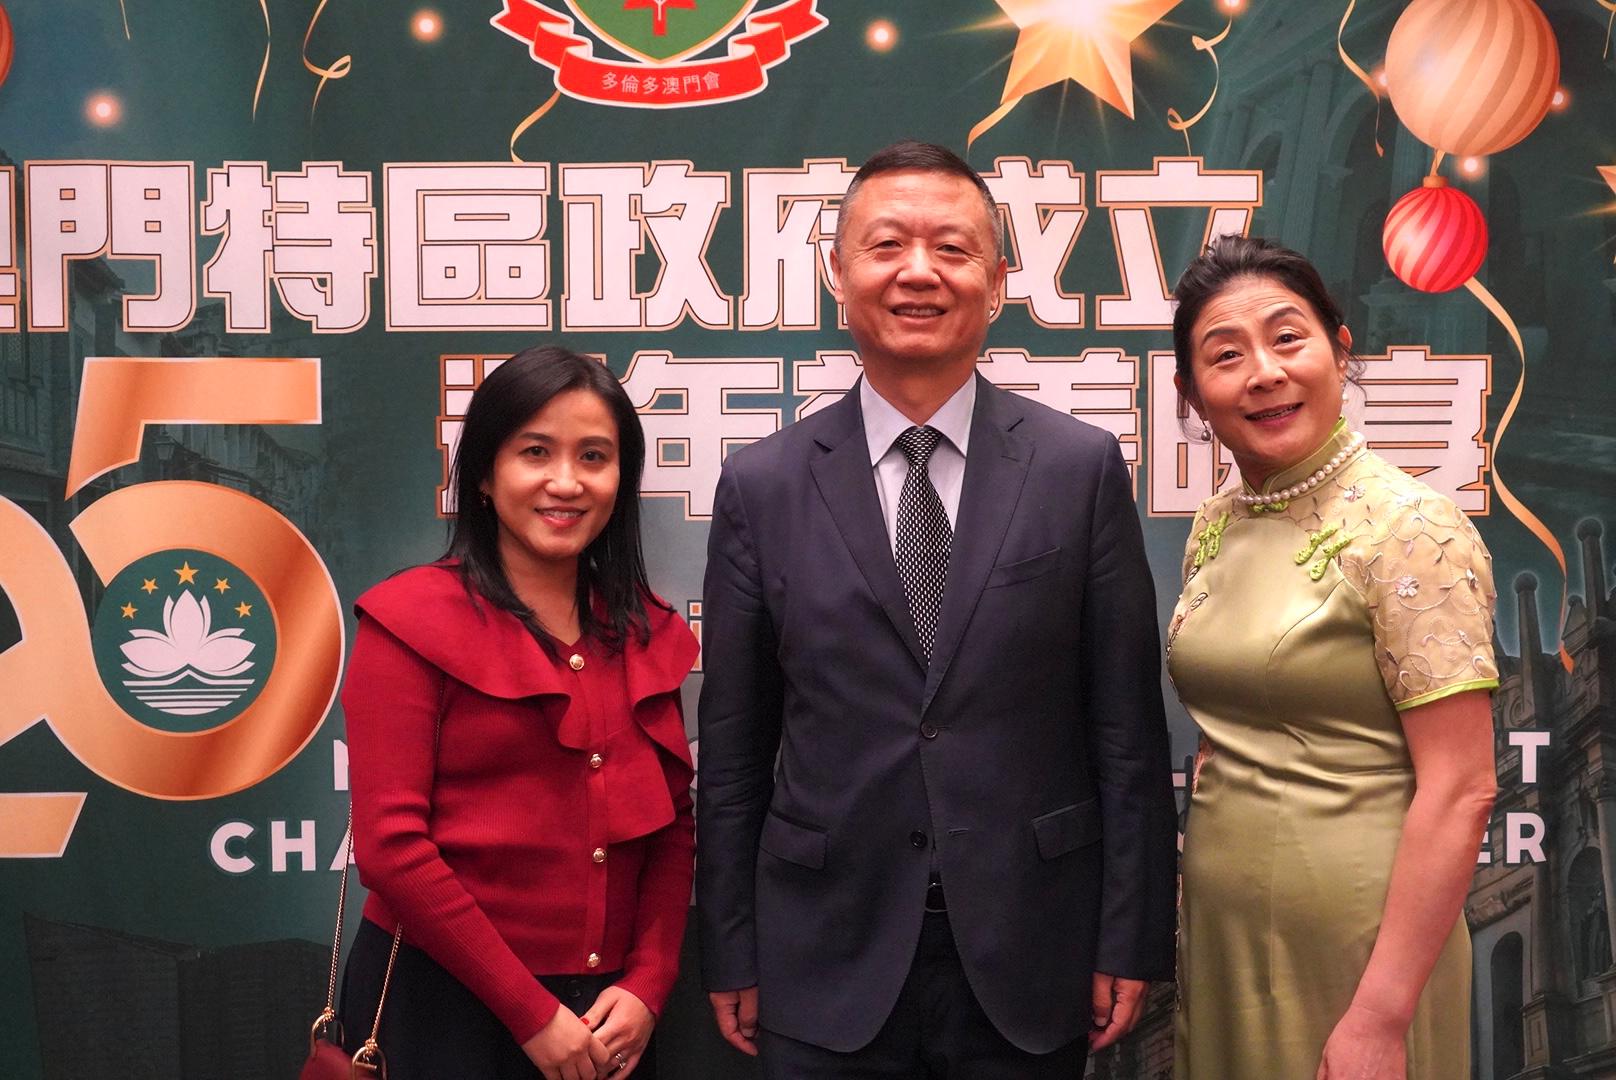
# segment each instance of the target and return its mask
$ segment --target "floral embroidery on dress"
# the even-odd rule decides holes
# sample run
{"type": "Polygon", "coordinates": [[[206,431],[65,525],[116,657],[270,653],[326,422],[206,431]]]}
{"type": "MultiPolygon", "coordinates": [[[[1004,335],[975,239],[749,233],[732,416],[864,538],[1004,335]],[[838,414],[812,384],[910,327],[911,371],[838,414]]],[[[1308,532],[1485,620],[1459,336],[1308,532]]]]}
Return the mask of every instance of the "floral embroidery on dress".
{"type": "MultiPolygon", "coordinates": [[[[1215,756],[1214,748],[1205,735],[1201,733],[1189,781],[1190,794],[1192,798],[1196,794],[1203,766],[1215,756]]],[[[1181,870],[1176,879],[1175,955],[1182,956],[1183,916],[1183,878],[1181,870]]],[[[1184,1008],[1183,989],[1182,981],[1175,984],[1175,1011],[1182,1012],[1184,1008]]]]}
{"type": "Polygon", "coordinates": [[[1193,763],[1190,787],[1192,796],[1197,793],[1203,766],[1215,756],[1215,750],[1203,733],[1199,740],[1197,753],[1193,763]]]}
{"type": "Polygon", "coordinates": [[[1355,502],[1364,496],[1365,490],[1362,485],[1358,483],[1354,483],[1344,491],[1344,498],[1350,502],[1355,502]]]}
{"type": "Polygon", "coordinates": [[[1455,504],[1383,460],[1369,456],[1352,480],[1365,489],[1348,518],[1361,530],[1362,542],[1342,557],[1342,572],[1366,601],[1376,642],[1375,658],[1392,703],[1406,708],[1444,690],[1496,686],[1498,673],[1491,642],[1495,599],[1491,560],[1473,526],[1455,504]]]}
{"type": "Polygon", "coordinates": [[[1187,604],[1182,611],[1176,614],[1171,622],[1165,648],[1165,655],[1170,658],[1173,644],[1181,629],[1184,621],[1189,614],[1199,608],[1208,599],[1208,593],[1203,591],[1196,594],[1187,604]]]}

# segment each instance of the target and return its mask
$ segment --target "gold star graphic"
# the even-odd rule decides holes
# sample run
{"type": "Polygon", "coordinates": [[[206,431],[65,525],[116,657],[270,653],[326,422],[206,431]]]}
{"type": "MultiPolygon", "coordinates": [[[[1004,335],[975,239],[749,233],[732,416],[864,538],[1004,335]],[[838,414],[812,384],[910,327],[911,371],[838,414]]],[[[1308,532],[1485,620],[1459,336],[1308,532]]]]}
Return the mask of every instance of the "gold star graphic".
{"type": "Polygon", "coordinates": [[[970,142],[1002,119],[1026,94],[1071,79],[1132,119],[1134,115],[1130,44],[1182,1],[1178,0],[995,0],[1020,30],[999,108],[970,131],[970,142]]]}
{"type": "Polygon", "coordinates": [[[143,583],[141,587],[148,595],[155,591],[158,587],[154,579],[143,579],[143,583]]]}
{"type": "Polygon", "coordinates": [[[230,586],[226,578],[220,578],[216,580],[214,588],[222,594],[230,589],[230,586]]]}
{"type": "Polygon", "coordinates": [[[134,619],[137,610],[132,603],[125,603],[121,608],[122,616],[127,619],[134,619]]]}
{"type": "Polygon", "coordinates": [[[188,560],[183,563],[181,568],[175,570],[181,584],[188,583],[194,584],[197,571],[195,568],[189,567],[188,560]]]}
{"type": "Polygon", "coordinates": [[[240,602],[235,609],[239,617],[248,617],[251,613],[252,605],[246,602],[240,602]]]}

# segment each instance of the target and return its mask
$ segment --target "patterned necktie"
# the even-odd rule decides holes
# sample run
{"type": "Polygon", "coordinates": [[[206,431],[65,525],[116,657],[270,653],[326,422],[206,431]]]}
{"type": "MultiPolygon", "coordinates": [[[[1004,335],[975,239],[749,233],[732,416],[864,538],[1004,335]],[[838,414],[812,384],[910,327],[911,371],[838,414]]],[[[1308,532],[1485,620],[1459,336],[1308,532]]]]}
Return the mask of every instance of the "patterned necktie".
{"type": "Polygon", "coordinates": [[[899,498],[894,549],[896,565],[902,581],[919,641],[929,663],[935,638],[948,567],[953,530],[939,496],[929,477],[929,461],[942,435],[932,427],[911,427],[898,436],[897,443],[909,462],[909,470],[899,498]]]}

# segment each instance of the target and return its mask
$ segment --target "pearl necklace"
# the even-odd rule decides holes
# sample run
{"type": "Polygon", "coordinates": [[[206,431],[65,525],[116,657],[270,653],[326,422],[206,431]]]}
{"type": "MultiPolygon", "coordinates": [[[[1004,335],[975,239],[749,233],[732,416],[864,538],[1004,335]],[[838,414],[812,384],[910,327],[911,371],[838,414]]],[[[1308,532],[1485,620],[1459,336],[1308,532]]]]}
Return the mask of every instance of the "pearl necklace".
{"type": "Polygon", "coordinates": [[[1305,479],[1287,487],[1267,494],[1254,494],[1240,493],[1235,496],[1236,503],[1256,511],[1275,510],[1283,508],[1285,504],[1315,488],[1363,448],[1365,440],[1361,433],[1354,432],[1348,443],[1320,468],[1305,479]]]}

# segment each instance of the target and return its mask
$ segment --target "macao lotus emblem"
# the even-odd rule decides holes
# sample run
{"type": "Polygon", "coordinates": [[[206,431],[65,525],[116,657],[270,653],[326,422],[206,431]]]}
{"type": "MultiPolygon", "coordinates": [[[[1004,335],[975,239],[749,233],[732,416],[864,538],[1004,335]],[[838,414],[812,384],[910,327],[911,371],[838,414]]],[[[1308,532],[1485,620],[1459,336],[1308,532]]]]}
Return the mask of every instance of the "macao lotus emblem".
{"type": "Polygon", "coordinates": [[[211,631],[212,615],[206,595],[199,600],[188,590],[183,590],[177,600],[171,596],[164,601],[162,631],[134,628],[128,631],[131,639],[119,646],[126,660],[122,667],[136,678],[123,680],[123,685],[141,702],[158,711],[176,716],[204,716],[232,704],[253,686],[255,678],[237,678],[256,665],[248,657],[255,647],[240,627],[211,631]]]}
{"type": "Polygon", "coordinates": [[[628,55],[653,64],[671,63],[696,54],[727,35],[755,5],[756,0],[567,0],[568,5],[583,23],[600,37],[628,55]]]}

